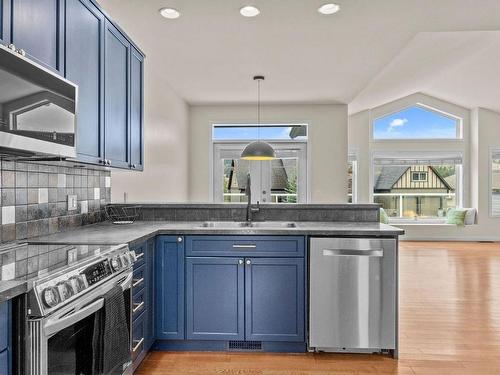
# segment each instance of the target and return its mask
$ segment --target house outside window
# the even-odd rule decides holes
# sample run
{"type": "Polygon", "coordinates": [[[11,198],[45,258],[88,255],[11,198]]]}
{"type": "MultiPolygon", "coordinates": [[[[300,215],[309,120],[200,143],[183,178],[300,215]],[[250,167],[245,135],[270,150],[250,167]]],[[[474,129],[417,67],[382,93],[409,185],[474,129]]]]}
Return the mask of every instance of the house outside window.
{"type": "Polygon", "coordinates": [[[307,201],[307,125],[303,124],[291,125],[244,125],[225,125],[214,125],[213,130],[213,201],[223,203],[242,203],[247,202],[246,186],[247,182],[247,177],[250,173],[253,203],[301,203],[307,201]],[[256,139],[265,140],[271,144],[276,152],[277,158],[270,161],[251,161],[239,159],[242,151],[249,142],[256,139]]]}
{"type": "Polygon", "coordinates": [[[388,157],[378,157],[374,159],[373,201],[382,205],[389,217],[395,220],[420,220],[444,218],[448,210],[461,205],[460,199],[462,159],[458,154],[453,157],[428,159],[414,159],[402,157],[398,158],[388,157]]]}
{"type": "Polygon", "coordinates": [[[490,196],[490,210],[491,216],[496,217],[500,217],[500,148],[492,151],[491,150],[490,186],[491,191],[490,196]]]}

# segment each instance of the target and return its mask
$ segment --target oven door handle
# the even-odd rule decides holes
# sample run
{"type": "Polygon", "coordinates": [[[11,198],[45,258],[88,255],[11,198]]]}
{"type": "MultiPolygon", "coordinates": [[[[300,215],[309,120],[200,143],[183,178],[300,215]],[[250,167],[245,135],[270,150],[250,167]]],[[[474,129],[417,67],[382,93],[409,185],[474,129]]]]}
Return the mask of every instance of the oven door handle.
{"type": "Polygon", "coordinates": [[[123,290],[124,291],[130,288],[131,288],[132,284],[133,274],[131,271],[126,277],[120,284],[123,290]]]}
{"type": "Polygon", "coordinates": [[[54,334],[72,325],[96,312],[101,309],[104,305],[104,298],[101,298],[61,319],[49,319],[44,326],[45,334],[49,337],[54,334]]]}

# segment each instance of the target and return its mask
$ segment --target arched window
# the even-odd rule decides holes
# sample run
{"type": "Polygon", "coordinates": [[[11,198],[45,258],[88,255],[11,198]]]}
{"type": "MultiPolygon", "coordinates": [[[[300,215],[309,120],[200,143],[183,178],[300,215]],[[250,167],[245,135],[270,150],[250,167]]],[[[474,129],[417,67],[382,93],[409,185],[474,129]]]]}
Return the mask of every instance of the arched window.
{"type": "Polygon", "coordinates": [[[421,105],[413,105],[402,110],[373,120],[373,140],[379,140],[434,139],[456,139],[461,138],[461,119],[421,105]]]}

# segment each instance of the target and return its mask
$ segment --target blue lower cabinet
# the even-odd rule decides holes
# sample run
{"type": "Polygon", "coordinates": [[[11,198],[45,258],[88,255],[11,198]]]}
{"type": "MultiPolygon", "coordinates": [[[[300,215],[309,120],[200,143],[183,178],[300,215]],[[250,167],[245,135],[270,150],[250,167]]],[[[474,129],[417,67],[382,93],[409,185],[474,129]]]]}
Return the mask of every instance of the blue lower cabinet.
{"type": "Polygon", "coordinates": [[[0,375],[9,375],[9,352],[8,350],[4,350],[4,351],[0,353],[0,375]]]}
{"type": "Polygon", "coordinates": [[[154,266],[155,268],[155,338],[163,340],[183,340],[185,337],[184,320],[184,269],[185,265],[184,250],[184,241],[183,237],[173,236],[159,236],[156,241],[155,258],[154,266]]]}
{"type": "Polygon", "coordinates": [[[246,258],[245,266],[245,339],[253,341],[274,341],[301,342],[305,340],[305,295],[304,260],[300,258],[246,258]]]}
{"type": "Polygon", "coordinates": [[[11,333],[11,312],[10,301],[0,303],[0,375],[9,375],[11,370],[11,347],[10,349],[11,341],[10,337],[11,333]]]}
{"type": "Polygon", "coordinates": [[[245,336],[244,331],[244,262],[243,258],[190,257],[186,259],[186,322],[187,329],[186,336],[187,340],[244,340],[245,336]]]}

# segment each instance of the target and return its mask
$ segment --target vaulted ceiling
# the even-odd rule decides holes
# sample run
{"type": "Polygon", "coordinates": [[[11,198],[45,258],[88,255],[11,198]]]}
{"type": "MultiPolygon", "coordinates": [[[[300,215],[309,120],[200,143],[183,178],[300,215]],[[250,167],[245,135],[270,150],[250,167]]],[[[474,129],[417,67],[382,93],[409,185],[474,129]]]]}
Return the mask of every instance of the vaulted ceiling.
{"type": "Polygon", "coordinates": [[[237,103],[254,102],[256,95],[255,85],[251,78],[256,74],[266,74],[261,100],[271,103],[350,103],[350,112],[361,110],[420,90],[468,106],[495,106],[499,111],[500,77],[498,65],[500,51],[500,0],[336,0],[342,11],[332,16],[319,15],[317,8],[326,1],[318,0],[255,0],[250,3],[260,8],[262,14],[252,19],[242,18],[237,10],[248,2],[241,0],[100,0],[101,4],[143,49],[158,79],[165,79],[178,95],[190,103],[237,103]],[[158,9],[165,6],[177,8],[183,14],[178,20],[166,20],[159,16],[158,9]]]}

